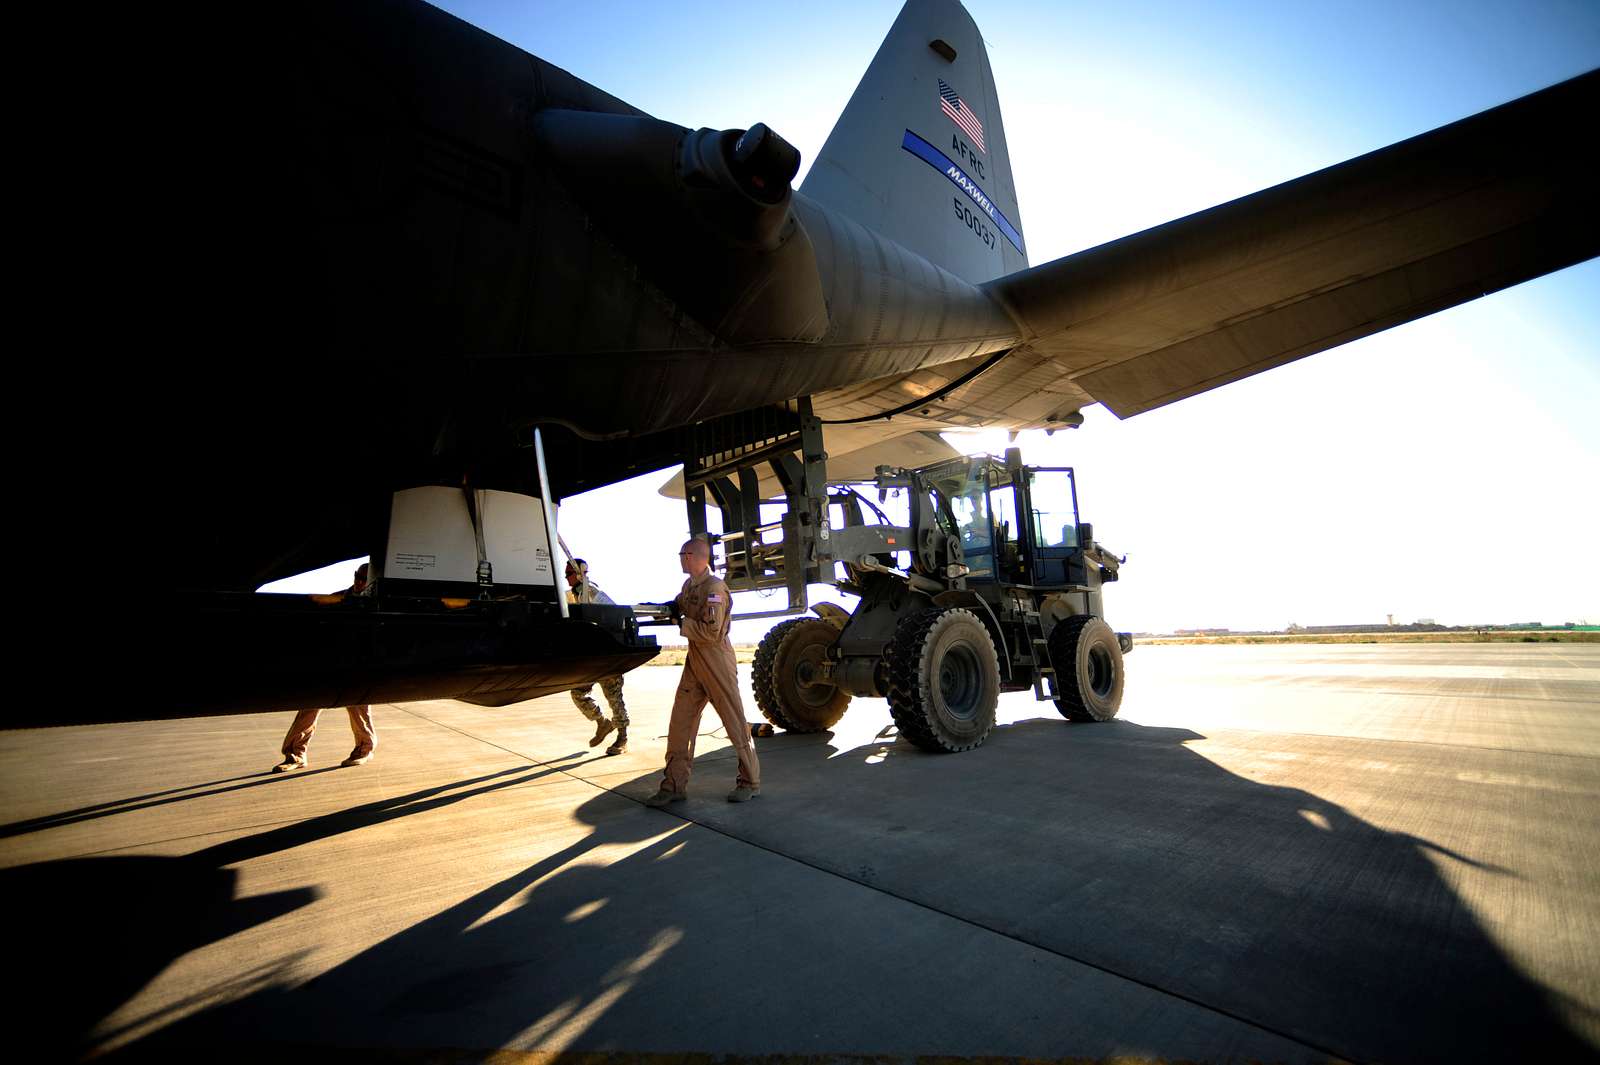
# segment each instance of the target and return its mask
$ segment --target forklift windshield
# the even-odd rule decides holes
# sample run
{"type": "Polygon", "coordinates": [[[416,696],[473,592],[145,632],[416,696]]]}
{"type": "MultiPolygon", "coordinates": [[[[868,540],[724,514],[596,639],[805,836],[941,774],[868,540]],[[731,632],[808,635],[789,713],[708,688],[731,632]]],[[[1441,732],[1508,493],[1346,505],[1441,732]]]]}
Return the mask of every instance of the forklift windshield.
{"type": "Polygon", "coordinates": [[[1016,581],[1022,576],[1018,569],[1022,559],[1022,526],[1018,519],[1017,493],[1009,470],[1002,465],[990,463],[987,473],[988,497],[997,553],[995,574],[998,579],[1009,582],[1016,581]]]}
{"type": "Polygon", "coordinates": [[[987,502],[987,489],[984,463],[974,461],[960,474],[947,477],[938,482],[939,489],[949,502],[959,533],[966,565],[975,574],[992,573],[992,529],[987,502]]]}

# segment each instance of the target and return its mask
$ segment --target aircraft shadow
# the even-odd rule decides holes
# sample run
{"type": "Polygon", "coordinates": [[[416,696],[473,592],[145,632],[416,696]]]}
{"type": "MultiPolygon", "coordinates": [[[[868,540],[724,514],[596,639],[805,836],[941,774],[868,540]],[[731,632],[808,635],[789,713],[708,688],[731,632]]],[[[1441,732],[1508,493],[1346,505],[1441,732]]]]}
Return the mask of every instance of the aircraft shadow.
{"type": "MultiPolygon", "coordinates": [[[[982,1022],[928,1005],[929,990],[952,982],[980,1001],[1000,974],[899,972],[868,997],[829,993],[826,973],[851,988],[875,967],[917,964],[892,925],[908,904],[1130,981],[1298,1041],[1329,1056],[1390,1062],[1598,1059],[1552,1009],[1544,989],[1518,972],[1434,865],[1464,858],[1409,836],[1384,831],[1305,791],[1250,782],[1189,750],[1194,732],[1116,722],[1082,727],[1042,719],[998,731],[982,749],[955,757],[931,757],[893,740],[842,753],[813,742],[760,741],[767,796],[741,807],[720,801],[733,772],[726,750],[696,759],[695,800],[662,813],[637,805],[659,774],[643,774],[579,807],[586,838],[371,947],[306,985],[271,979],[129,1044],[120,1057],[169,1058],[198,1048],[274,1057],[291,1048],[482,1048],[547,1046],[554,1037],[578,1052],[683,1051],[741,1017],[763,1051],[884,1052],[887,1031],[918,1029],[905,1051],[954,1050],[963,1038],[982,1050],[1019,1030],[1002,1012],[982,1022]],[[728,882],[728,868],[751,858],[750,844],[804,864],[755,886],[728,882]],[[805,943],[790,957],[745,957],[753,928],[787,922],[805,943]]],[[[135,944],[149,956],[81,1014],[86,1022],[184,950],[298,900],[228,900],[219,867],[526,780],[527,776],[470,781],[248,837],[185,859],[155,859],[187,872],[161,916],[168,928],[135,944]]],[[[1122,1031],[1115,1047],[1053,1044],[1093,1002],[1063,1002],[1032,1044],[1006,1053],[1185,1055],[1139,1030],[1122,1031]]],[[[89,874],[81,864],[52,873],[61,881],[89,874]]]]}

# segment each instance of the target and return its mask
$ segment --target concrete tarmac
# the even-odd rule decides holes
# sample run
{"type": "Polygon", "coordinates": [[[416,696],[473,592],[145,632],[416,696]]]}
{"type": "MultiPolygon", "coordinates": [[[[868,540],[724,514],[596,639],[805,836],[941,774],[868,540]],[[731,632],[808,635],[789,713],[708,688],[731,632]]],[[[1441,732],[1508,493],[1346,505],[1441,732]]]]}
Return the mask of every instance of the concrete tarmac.
{"type": "Polygon", "coordinates": [[[765,794],[744,806],[723,801],[735,773],[731,749],[706,713],[689,801],[659,812],[639,804],[658,782],[676,668],[641,668],[626,679],[634,725],[629,753],[609,759],[585,745],[592,730],[564,695],[491,710],[447,701],[375,708],[380,748],[366,767],[337,768],[350,743],[343,711],[325,713],[305,772],[269,775],[289,713],[0,733],[0,873],[19,988],[6,996],[25,1059],[441,1061],[847,1061],[1044,1059],[1223,1062],[1600,1061],[1600,644],[1404,645],[1140,646],[1131,656],[1123,715],[1111,724],[1073,725],[1026,694],[1002,697],[1000,726],[977,752],[933,757],[896,740],[883,700],[856,700],[835,733],[758,739],[765,794]]]}

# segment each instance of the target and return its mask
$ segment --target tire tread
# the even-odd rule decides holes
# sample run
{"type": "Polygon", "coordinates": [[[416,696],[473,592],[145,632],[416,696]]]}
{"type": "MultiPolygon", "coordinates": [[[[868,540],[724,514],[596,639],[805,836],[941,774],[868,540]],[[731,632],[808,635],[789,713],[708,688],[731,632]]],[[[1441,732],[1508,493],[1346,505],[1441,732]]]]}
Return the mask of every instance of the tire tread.
{"type": "Polygon", "coordinates": [[[952,740],[939,729],[931,710],[933,673],[930,660],[935,642],[934,631],[941,621],[952,616],[964,616],[987,641],[993,654],[993,644],[988,632],[976,615],[967,610],[931,608],[901,619],[889,651],[889,687],[888,700],[892,717],[901,735],[918,747],[938,753],[956,753],[973,749],[982,744],[993,727],[992,707],[989,727],[969,741],[952,740]]]}
{"type": "MultiPolygon", "coordinates": [[[[1054,668],[1059,697],[1054,700],[1059,712],[1070,721],[1086,723],[1108,720],[1115,717],[1120,707],[1120,693],[1109,714],[1103,717],[1097,716],[1091,709],[1080,681],[1077,665],[1079,644],[1084,638],[1084,631],[1093,622],[1106,623],[1096,615],[1084,614],[1065,619],[1052,630],[1049,640],[1050,659],[1054,668]]],[[[1117,669],[1121,671],[1120,647],[1113,632],[1112,643],[1118,652],[1117,669]]]]}
{"type": "Polygon", "coordinates": [[[799,731],[799,726],[784,713],[777,697],[774,680],[774,665],[778,650],[788,632],[807,619],[803,618],[792,618],[772,627],[759,643],[752,662],[752,685],[758,708],[762,714],[774,727],[790,732],[799,731]]]}

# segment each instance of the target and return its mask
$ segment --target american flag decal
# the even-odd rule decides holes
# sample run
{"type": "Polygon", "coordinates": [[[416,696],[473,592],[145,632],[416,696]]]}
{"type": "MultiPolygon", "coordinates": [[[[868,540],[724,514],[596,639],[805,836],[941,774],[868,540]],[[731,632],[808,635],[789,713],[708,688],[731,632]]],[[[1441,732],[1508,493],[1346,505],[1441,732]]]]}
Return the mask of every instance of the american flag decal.
{"type": "Polygon", "coordinates": [[[980,151],[986,152],[982,125],[978,118],[964,103],[954,88],[940,78],[938,82],[941,108],[947,116],[971,138],[980,151]]]}

